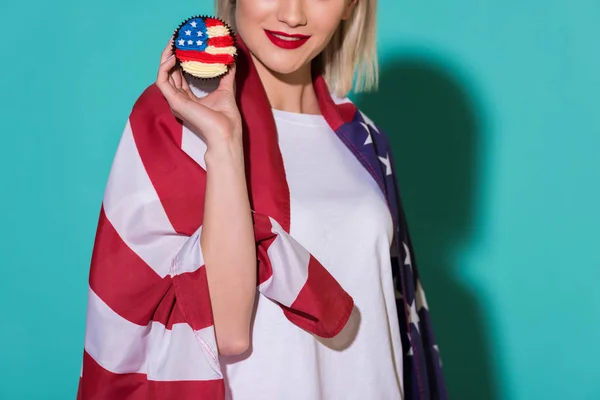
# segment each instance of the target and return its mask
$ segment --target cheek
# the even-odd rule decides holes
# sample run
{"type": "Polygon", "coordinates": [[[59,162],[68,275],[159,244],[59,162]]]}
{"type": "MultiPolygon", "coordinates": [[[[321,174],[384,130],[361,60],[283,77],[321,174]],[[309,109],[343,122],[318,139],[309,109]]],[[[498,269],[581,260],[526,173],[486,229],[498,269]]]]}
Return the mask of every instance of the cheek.
{"type": "Polygon", "coordinates": [[[236,0],[236,24],[240,30],[239,25],[244,25],[242,29],[247,28],[246,25],[255,25],[259,24],[274,12],[272,9],[274,4],[272,0],[236,0]]]}
{"type": "Polygon", "coordinates": [[[339,7],[324,7],[322,8],[318,8],[312,9],[309,15],[307,15],[309,23],[313,32],[324,38],[332,36],[338,27],[341,21],[343,9],[339,7]]]}
{"type": "Polygon", "coordinates": [[[312,32],[315,40],[314,45],[315,50],[322,51],[328,44],[335,32],[339,25],[339,21],[323,21],[323,24],[313,26],[312,32]]]}

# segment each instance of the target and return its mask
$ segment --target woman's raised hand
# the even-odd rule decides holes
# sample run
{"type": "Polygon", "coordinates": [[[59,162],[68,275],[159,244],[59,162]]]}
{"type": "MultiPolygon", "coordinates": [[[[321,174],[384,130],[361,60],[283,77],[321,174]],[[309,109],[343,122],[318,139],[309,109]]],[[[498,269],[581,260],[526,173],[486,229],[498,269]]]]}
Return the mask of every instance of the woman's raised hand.
{"type": "Polygon", "coordinates": [[[239,142],[240,147],[242,142],[241,138],[242,132],[241,117],[235,99],[235,65],[221,78],[217,89],[204,97],[199,98],[193,94],[180,68],[176,67],[176,59],[172,51],[173,37],[162,53],[156,84],[167,100],[174,115],[181,120],[192,130],[204,140],[208,149],[224,144],[229,145],[233,142],[239,142]]]}

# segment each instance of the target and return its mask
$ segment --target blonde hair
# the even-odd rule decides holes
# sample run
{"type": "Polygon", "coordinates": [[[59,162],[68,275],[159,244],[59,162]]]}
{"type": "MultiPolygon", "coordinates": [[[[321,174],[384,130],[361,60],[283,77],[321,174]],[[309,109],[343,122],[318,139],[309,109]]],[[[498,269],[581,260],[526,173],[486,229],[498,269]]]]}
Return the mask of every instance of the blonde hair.
{"type": "MultiPolygon", "coordinates": [[[[352,14],[347,20],[343,20],[327,46],[316,59],[317,65],[324,77],[329,89],[337,96],[343,98],[352,90],[356,93],[369,91],[377,89],[378,83],[378,66],[376,42],[376,12],[377,0],[358,0],[352,14]],[[353,84],[355,76],[357,81],[353,84]]],[[[235,0],[215,0],[215,13],[235,30],[235,0]]]]}

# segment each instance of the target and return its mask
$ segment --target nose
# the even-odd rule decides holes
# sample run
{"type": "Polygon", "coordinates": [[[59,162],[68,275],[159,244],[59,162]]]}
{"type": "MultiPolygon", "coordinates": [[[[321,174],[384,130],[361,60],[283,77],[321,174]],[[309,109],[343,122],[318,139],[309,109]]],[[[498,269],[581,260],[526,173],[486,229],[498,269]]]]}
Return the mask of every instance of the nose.
{"type": "Polygon", "coordinates": [[[301,26],[306,24],[306,15],[304,10],[305,4],[305,0],[280,0],[279,3],[278,16],[278,20],[286,24],[291,27],[301,26]]]}

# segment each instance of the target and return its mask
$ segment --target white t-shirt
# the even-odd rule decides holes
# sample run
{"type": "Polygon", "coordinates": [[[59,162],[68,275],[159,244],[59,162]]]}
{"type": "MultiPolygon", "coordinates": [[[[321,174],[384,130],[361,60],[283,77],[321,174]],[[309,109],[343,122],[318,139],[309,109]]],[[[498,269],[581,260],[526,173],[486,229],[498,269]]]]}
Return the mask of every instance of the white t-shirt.
{"type": "Polygon", "coordinates": [[[302,114],[273,110],[290,194],[291,206],[290,234],[318,260],[354,299],[355,308],[348,324],[340,334],[331,339],[318,338],[294,325],[285,317],[279,305],[261,295],[257,297],[249,350],[241,356],[220,357],[228,400],[391,400],[402,399],[402,350],[390,262],[390,248],[393,232],[393,223],[383,195],[373,178],[332,130],[322,116],[302,114]]]}

